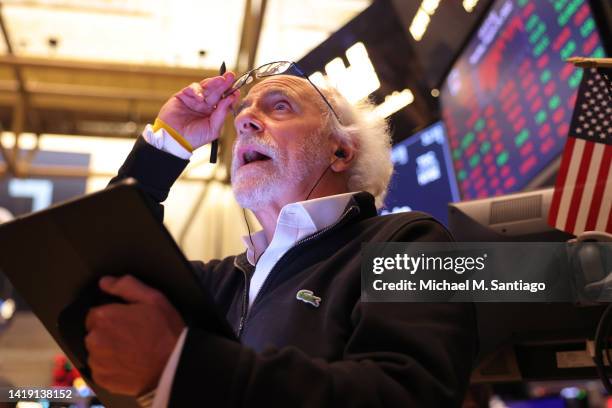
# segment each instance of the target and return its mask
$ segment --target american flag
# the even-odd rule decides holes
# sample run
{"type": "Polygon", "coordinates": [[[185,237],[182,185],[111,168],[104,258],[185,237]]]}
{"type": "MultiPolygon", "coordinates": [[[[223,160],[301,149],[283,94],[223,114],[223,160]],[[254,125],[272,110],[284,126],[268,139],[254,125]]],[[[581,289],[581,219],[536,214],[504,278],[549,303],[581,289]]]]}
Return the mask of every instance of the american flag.
{"type": "Polygon", "coordinates": [[[612,234],[612,82],[612,69],[596,68],[585,68],[583,78],[578,91],[578,95],[570,127],[568,139],[565,146],[552,200],[548,220],[549,224],[558,229],[577,235],[585,231],[604,231],[612,234]]]}

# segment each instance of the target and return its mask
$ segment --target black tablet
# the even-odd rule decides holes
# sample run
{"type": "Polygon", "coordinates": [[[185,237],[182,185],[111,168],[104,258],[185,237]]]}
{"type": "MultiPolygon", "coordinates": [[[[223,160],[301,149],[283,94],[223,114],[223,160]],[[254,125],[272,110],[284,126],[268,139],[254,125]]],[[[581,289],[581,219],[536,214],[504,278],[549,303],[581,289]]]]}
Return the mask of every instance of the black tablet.
{"type": "Polygon", "coordinates": [[[190,264],[162,223],[156,219],[154,205],[139,187],[134,179],[128,179],[102,190],[17,219],[0,226],[0,269],[10,280],[18,293],[22,296],[75,366],[82,374],[104,404],[110,407],[138,407],[134,399],[111,394],[92,382],[87,362],[87,355],[83,340],[85,335],[84,319],[90,307],[114,301],[111,297],[102,294],[97,285],[99,278],[105,275],[120,276],[130,274],[164,293],[190,327],[200,327],[229,338],[235,338],[229,324],[218,312],[209,293],[199,283],[190,264]]]}

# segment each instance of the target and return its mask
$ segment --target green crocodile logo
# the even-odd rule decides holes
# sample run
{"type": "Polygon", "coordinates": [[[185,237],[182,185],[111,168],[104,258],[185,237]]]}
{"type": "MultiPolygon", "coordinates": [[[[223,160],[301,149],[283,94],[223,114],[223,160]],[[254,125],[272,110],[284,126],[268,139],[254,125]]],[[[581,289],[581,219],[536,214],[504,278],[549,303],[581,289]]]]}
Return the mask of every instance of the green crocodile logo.
{"type": "Polygon", "coordinates": [[[298,291],[295,298],[306,303],[310,304],[315,307],[319,307],[321,301],[320,297],[315,296],[311,290],[303,289],[298,291]]]}

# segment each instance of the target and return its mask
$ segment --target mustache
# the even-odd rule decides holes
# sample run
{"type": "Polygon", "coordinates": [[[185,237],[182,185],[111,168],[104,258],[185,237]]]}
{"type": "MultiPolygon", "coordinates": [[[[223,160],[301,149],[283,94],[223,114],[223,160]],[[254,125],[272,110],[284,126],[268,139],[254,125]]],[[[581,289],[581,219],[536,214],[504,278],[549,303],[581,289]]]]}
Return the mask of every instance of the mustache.
{"type": "Polygon", "coordinates": [[[255,149],[261,153],[264,154],[272,159],[277,159],[279,156],[278,147],[269,139],[263,139],[262,137],[248,136],[239,136],[236,141],[234,147],[234,153],[244,146],[247,146],[255,149]]]}

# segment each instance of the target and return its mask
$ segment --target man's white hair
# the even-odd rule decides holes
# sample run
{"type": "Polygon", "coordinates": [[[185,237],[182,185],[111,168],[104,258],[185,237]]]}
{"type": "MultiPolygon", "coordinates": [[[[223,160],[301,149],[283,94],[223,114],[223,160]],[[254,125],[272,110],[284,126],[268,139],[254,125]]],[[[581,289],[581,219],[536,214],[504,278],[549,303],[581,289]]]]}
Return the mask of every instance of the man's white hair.
{"type": "Polygon", "coordinates": [[[324,84],[318,87],[333,107],[339,117],[340,123],[322,100],[325,120],[323,128],[331,133],[341,145],[353,148],[355,152],[353,163],[349,170],[348,191],[367,191],[375,197],[376,208],[382,208],[393,171],[393,164],[391,160],[391,137],[388,124],[386,119],[374,113],[374,104],[367,100],[352,104],[335,88],[328,84],[324,84]]]}

